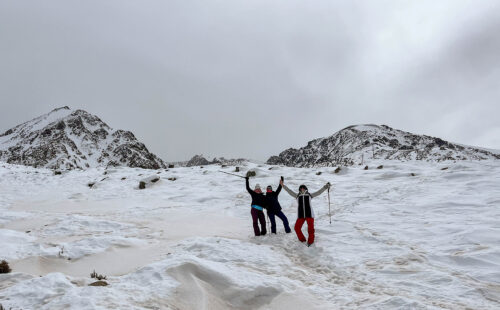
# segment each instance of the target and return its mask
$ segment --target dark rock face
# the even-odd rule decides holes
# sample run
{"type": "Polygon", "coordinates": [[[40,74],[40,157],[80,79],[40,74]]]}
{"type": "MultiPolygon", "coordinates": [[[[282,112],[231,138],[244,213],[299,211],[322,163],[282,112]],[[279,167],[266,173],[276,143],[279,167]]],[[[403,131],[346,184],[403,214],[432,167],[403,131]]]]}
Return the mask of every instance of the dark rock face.
{"type": "Polygon", "coordinates": [[[165,168],[165,164],[160,158],[149,152],[145,145],[137,140],[130,131],[114,130],[96,116],[82,110],[72,110],[67,107],[62,107],[8,130],[0,136],[0,161],[16,164],[54,169],[82,169],[99,166],[124,166],[151,169],[165,168]]]}
{"type": "Polygon", "coordinates": [[[201,155],[196,155],[190,159],[186,164],[187,168],[188,167],[198,166],[207,165],[211,163],[201,155]]]}
{"type": "Polygon", "coordinates": [[[277,156],[273,156],[268,159],[267,164],[300,167],[345,166],[364,163],[373,159],[396,160],[418,160],[437,161],[454,160],[477,160],[500,159],[500,154],[477,148],[453,144],[438,138],[421,135],[417,135],[391,128],[385,125],[358,125],[348,127],[328,137],[310,141],[306,146],[299,149],[290,148],[284,151],[277,156]]]}

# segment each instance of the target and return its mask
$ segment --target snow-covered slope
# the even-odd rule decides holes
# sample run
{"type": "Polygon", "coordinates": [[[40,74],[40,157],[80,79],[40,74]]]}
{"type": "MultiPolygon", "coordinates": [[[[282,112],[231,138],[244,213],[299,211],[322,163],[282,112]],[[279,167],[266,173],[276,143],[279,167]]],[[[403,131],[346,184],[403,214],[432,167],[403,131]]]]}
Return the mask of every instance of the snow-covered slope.
{"type": "Polygon", "coordinates": [[[443,161],[500,159],[500,152],[494,152],[479,148],[450,143],[439,138],[422,135],[417,135],[388,127],[384,125],[358,125],[348,127],[328,137],[316,139],[308,142],[307,146],[297,149],[291,148],[284,151],[277,156],[273,156],[266,162],[269,164],[302,167],[349,165],[369,163],[374,159],[395,160],[405,161],[410,160],[443,161]]]}
{"type": "MultiPolygon", "coordinates": [[[[0,163],[0,259],[6,259],[14,271],[9,274],[0,274],[0,303],[7,309],[276,309],[499,309],[500,298],[500,161],[442,162],[411,161],[407,162],[376,160],[365,171],[361,165],[344,168],[337,174],[334,168],[299,168],[272,166],[249,163],[242,167],[242,175],[250,168],[258,174],[250,182],[276,186],[281,175],[293,190],[306,183],[313,192],[328,181],[332,183],[331,201],[332,221],[330,226],[327,192],[314,199],[316,238],[315,246],[308,248],[298,241],[294,233],[287,235],[278,219],[278,234],[254,237],[250,212],[250,197],[244,188],[244,180],[221,173],[217,170],[233,172],[235,167],[206,166],[155,171],[126,167],[74,170],[55,175],[49,170],[0,163]],[[94,281],[89,275],[94,270],[107,276],[108,287],[88,287],[94,281]],[[143,191],[138,189],[138,181],[153,174],[161,179],[143,191]],[[383,163],[384,169],[372,169],[383,163]]],[[[279,197],[284,212],[293,225],[297,212],[292,197],[283,191],[279,197]]]]}
{"type": "Polygon", "coordinates": [[[0,136],[0,160],[9,163],[56,169],[65,169],[86,168],[102,166],[119,166],[138,167],[150,169],[164,168],[165,164],[161,159],[148,151],[144,144],[139,142],[130,131],[114,130],[96,116],[82,110],[73,110],[67,107],[62,107],[8,130],[0,136]]]}

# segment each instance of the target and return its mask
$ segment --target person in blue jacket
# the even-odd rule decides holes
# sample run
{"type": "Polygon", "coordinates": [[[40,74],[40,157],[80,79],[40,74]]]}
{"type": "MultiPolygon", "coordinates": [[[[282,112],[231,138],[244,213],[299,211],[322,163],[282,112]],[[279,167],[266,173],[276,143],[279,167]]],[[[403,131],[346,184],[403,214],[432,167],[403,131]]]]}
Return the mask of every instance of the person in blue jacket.
{"type": "Polygon", "coordinates": [[[246,188],[252,198],[251,207],[251,213],[253,221],[253,225],[255,236],[262,236],[267,234],[266,226],[266,222],[265,217],[263,210],[267,205],[267,201],[266,197],[262,192],[260,185],[256,183],[254,190],[251,189],[249,185],[249,177],[245,177],[246,181],[246,188]],[[259,229],[259,221],[261,226],[259,229]]]}

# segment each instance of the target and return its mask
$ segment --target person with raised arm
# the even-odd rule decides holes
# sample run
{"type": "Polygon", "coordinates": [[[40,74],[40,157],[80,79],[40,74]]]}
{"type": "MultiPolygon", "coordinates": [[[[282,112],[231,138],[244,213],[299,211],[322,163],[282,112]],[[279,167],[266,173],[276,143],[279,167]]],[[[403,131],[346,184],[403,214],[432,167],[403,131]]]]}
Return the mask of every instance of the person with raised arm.
{"type": "MultiPolygon", "coordinates": [[[[280,193],[282,188],[280,183],[276,191],[273,191],[272,185],[268,185],[266,189],[267,207],[267,213],[271,223],[271,232],[276,234],[276,223],[275,216],[282,220],[284,227],[286,233],[290,233],[291,231],[288,220],[284,213],[282,212],[282,208],[279,202],[278,197],[280,193]]],[[[283,177],[280,178],[283,179],[283,177]]]]}
{"type": "Polygon", "coordinates": [[[311,204],[312,199],[322,194],[326,190],[330,187],[330,183],[325,184],[321,189],[313,193],[309,193],[308,188],[304,185],[299,185],[299,192],[297,193],[293,191],[284,184],[283,178],[280,183],[287,192],[293,197],[297,200],[298,206],[298,214],[294,229],[300,242],[307,242],[307,247],[311,246],[314,242],[315,238],[314,221],[314,211],[311,204]],[[307,241],[302,231],[303,222],[307,222],[308,230],[308,237],[307,241]]]}
{"type": "Polygon", "coordinates": [[[263,209],[267,207],[267,201],[266,197],[262,192],[260,185],[256,183],[254,190],[251,189],[249,185],[249,176],[245,177],[246,183],[246,188],[248,192],[252,197],[251,208],[251,213],[252,217],[255,236],[262,236],[267,234],[266,226],[266,222],[264,213],[263,209]],[[259,221],[261,226],[259,229],[259,221]]]}

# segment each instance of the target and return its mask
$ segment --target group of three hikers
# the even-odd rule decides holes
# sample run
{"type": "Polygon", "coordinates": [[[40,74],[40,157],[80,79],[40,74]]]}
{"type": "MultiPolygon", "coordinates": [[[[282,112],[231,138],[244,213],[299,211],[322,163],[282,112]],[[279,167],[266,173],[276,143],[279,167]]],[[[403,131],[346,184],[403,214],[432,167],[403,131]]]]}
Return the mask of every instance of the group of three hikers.
{"type": "Polygon", "coordinates": [[[273,191],[272,186],[267,186],[265,196],[263,193],[259,184],[256,184],[254,190],[251,189],[249,183],[249,177],[246,177],[246,188],[252,198],[251,207],[251,213],[253,221],[253,225],[255,236],[265,235],[267,233],[265,216],[263,210],[266,209],[271,223],[271,232],[276,234],[276,223],[275,216],[279,217],[283,222],[286,233],[291,233],[287,217],[284,214],[278,200],[278,196],[283,188],[293,197],[297,200],[298,210],[298,214],[294,229],[300,242],[306,242],[306,239],[302,231],[303,222],[307,222],[308,232],[307,246],[311,246],[314,242],[314,213],[311,202],[312,198],[316,197],[323,193],[325,190],[330,188],[330,183],[325,184],[320,190],[314,193],[310,193],[305,185],[300,185],[298,194],[285,185],[283,177],[281,177],[280,183],[276,191],[273,191]],[[259,229],[259,221],[261,226],[259,229]]]}

